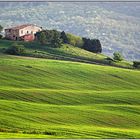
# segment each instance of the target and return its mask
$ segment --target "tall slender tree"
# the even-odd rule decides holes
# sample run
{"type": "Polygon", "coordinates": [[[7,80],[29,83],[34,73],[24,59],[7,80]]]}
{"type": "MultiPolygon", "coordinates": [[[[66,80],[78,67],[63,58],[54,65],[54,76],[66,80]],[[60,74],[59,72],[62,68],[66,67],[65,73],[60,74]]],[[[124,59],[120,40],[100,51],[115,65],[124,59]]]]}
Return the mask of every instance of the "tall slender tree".
{"type": "Polygon", "coordinates": [[[62,39],[63,43],[66,43],[67,45],[68,41],[68,38],[65,32],[63,30],[61,33],[61,37],[60,38],[62,39]]]}
{"type": "Polygon", "coordinates": [[[2,32],[3,28],[0,24],[0,34],[2,32]]]}

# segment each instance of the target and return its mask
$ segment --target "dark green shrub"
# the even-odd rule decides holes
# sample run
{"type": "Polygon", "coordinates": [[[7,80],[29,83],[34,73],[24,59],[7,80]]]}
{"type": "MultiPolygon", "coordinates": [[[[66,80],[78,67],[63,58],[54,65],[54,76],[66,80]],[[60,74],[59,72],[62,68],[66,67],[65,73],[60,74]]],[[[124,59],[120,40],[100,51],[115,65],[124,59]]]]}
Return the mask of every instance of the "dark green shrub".
{"type": "MultiPolygon", "coordinates": [[[[2,32],[3,28],[0,24],[0,33],[2,32]]],[[[0,34],[0,39],[2,39],[4,37],[0,34]]]]}
{"type": "Polygon", "coordinates": [[[0,24],[0,34],[2,32],[3,28],[0,24]]]}
{"type": "Polygon", "coordinates": [[[66,36],[67,34],[68,44],[69,44],[73,46],[75,46],[81,48],[83,45],[83,41],[81,37],[73,35],[74,34],[67,33],[66,36]]]}
{"type": "Polygon", "coordinates": [[[46,44],[47,41],[45,31],[43,31],[39,33],[38,32],[37,37],[38,41],[42,44],[46,44]]]}
{"type": "Polygon", "coordinates": [[[46,135],[57,135],[57,133],[55,132],[48,131],[44,131],[43,134],[46,135]]]}
{"type": "Polygon", "coordinates": [[[8,132],[8,129],[2,128],[0,128],[0,132],[8,132]]]}
{"type": "Polygon", "coordinates": [[[102,51],[102,47],[100,41],[101,40],[96,39],[82,38],[84,43],[82,47],[84,49],[88,51],[90,51],[96,53],[101,53],[102,51]]]}
{"type": "Polygon", "coordinates": [[[140,68],[140,61],[133,61],[133,67],[136,68],[140,68]]]}
{"type": "Polygon", "coordinates": [[[32,66],[28,66],[30,65],[24,67],[28,68],[32,68],[32,66]]]}
{"type": "Polygon", "coordinates": [[[114,61],[112,58],[109,57],[108,56],[105,60],[107,64],[111,65],[114,61]]]}
{"type": "Polygon", "coordinates": [[[36,40],[43,45],[45,45],[55,48],[60,47],[62,43],[61,34],[61,33],[56,30],[42,30],[44,31],[37,32],[36,35],[36,40]]]}
{"type": "Polygon", "coordinates": [[[116,61],[122,61],[123,60],[123,56],[118,52],[114,52],[113,55],[113,59],[116,61]]]}
{"type": "Polygon", "coordinates": [[[112,58],[108,57],[105,59],[108,61],[114,61],[112,58]]]}
{"type": "Polygon", "coordinates": [[[24,45],[19,45],[15,43],[13,45],[6,50],[6,53],[14,55],[21,55],[25,53],[25,49],[24,45]]]}
{"type": "Polygon", "coordinates": [[[0,33],[0,39],[4,38],[3,37],[0,33]]]}
{"type": "Polygon", "coordinates": [[[68,44],[68,38],[65,32],[63,30],[61,33],[61,37],[59,38],[61,38],[63,43],[68,44]]]}

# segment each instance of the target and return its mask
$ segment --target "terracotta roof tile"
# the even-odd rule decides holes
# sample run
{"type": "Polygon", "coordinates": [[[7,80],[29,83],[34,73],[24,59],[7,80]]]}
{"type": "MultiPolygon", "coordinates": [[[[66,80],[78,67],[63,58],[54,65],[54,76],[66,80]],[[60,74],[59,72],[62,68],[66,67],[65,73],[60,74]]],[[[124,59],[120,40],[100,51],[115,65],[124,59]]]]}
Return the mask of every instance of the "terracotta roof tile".
{"type": "Polygon", "coordinates": [[[12,30],[23,29],[23,28],[33,25],[34,26],[36,25],[30,24],[24,24],[22,25],[9,28],[6,29],[14,29],[12,30]]]}

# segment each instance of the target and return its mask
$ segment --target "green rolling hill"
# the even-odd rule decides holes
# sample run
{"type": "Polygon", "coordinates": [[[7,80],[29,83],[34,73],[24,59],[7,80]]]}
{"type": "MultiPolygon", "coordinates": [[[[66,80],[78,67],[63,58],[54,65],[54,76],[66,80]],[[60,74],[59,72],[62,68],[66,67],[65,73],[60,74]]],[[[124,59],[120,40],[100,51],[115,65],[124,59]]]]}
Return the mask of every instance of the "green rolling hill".
{"type": "MultiPolygon", "coordinates": [[[[78,47],[73,46],[68,44],[61,44],[63,45],[59,48],[57,48],[47,47],[45,44],[44,46],[39,44],[38,42],[28,42],[16,41],[0,40],[0,53],[2,53],[3,54],[8,47],[13,46],[11,45],[15,43],[19,44],[24,45],[26,49],[26,53],[25,56],[27,56],[39,58],[43,58],[59,60],[73,61],[86,63],[104,65],[109,65],[117,67],[127,68],[132,69],[133,67],[133,66],[132,62],[126,61],[124,60],[120,62],[117,62],[108,60],[108,57],[110,60],[110,57],[106,56],[102,54],[98,54],[87,51],[78,47]]],[[[74,39],[75,38],[77,37],[73,35],[74,39]]]]}
{"type": "MultiPolygon", "coordinates": [[[[0,56],[0,138],[140,138],[140,100],[139,102],[140,94],[140,71],[113,67],[111,66],[107,66],[60,60],[43,59],[30,57],[5,55],[1,53],[0,56]]],[[[44,53],[59,54],[58,52],[66,50],[65,45],[64,48],[59,48],[59,50],[44,51],[44,53]]],[[[33,52],[33,48],[29,48],[28,51],[33,52]]],[[[5,42],[4,44],[1,48],[7,47],[5,42]]],[[[66,55],[66,51],[62,54],[66,55]]],[[[98,55],[100,56],[104,58],[105,56],[98,55]]],[[[70,53],[68,57],[72,56],[70,53]]],[[[37,49],[36,51],[42,51],[37,49]]],[[[82,51],[79,55],[84,52],[82,51]]]]}

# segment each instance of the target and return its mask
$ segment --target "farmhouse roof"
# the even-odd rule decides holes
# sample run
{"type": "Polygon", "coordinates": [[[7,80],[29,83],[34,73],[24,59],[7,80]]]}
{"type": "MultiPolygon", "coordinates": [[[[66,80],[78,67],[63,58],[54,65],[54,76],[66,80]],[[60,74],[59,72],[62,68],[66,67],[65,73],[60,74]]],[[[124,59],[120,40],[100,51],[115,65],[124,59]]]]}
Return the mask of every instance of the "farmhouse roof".
{"type": "Polygon", "coordinates": [[[17,30],[22,29],[29,26],[37,26],[33,24],[24,24],[22,25],[17,26],[9,28],[6,29],[10,29],[17,30]]]}

